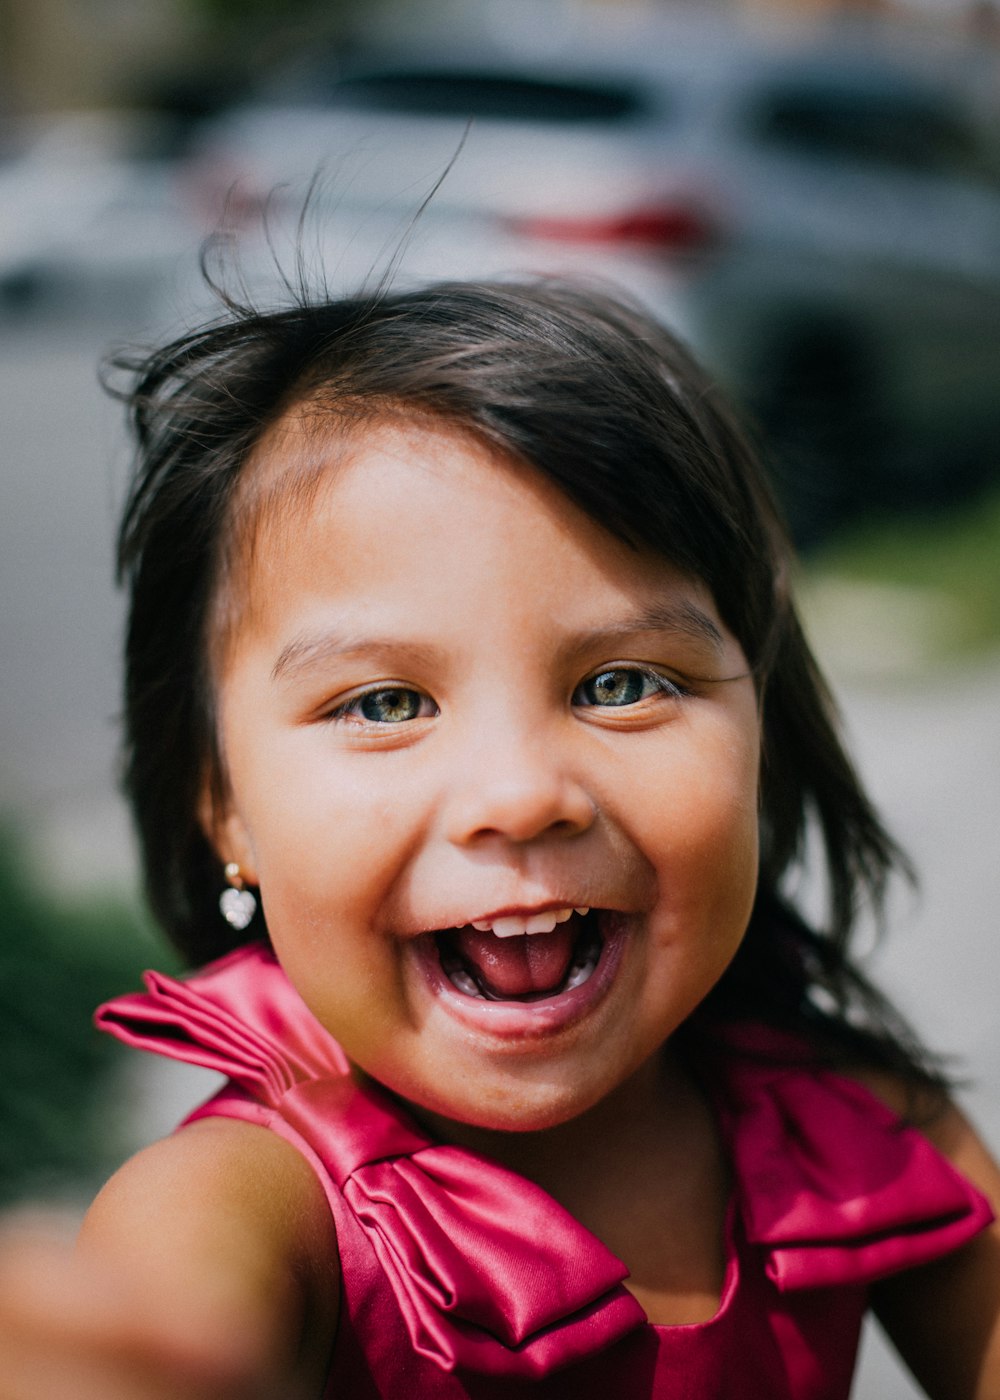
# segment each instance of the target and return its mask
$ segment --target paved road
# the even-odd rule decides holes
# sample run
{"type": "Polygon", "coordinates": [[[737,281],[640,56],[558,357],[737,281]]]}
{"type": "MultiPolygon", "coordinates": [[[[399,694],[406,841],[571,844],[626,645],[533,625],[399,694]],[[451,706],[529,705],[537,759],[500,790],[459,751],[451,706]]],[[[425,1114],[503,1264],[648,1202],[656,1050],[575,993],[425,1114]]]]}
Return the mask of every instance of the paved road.
{"type": "MultiPolygon", "coordinates": [[[[120,409],[103,399],[96,385],[97,358],[120,327],[79,321],[75,326],[0,327],[0,418],[4,443],[0,483],[0,636],[0,806],[11,809],[34,840],[49,877],[73,885],[110,878],[128,880],[133,870],[126,823],[112,784],[120,604],[111,584],[111,544],[124,460],[120,409]]],[[[1000,1019],[997,1015],[1000,888],[1000,659],[945,675],[920,666],[918,654],[902,678],[840,674],[846,715],[873,792],[924,873],[920,902],[898,901],[891,938],[875,961],[886,981],[929,1039],[965,1057],[973,1082],[967,1100],[995,1143],[1000,1144],[1000,1019]]],[[[166,1130],[202,1085],[182,1076],[144,1082],[137,1131],[166,1130]]],[[[916,1392],[869,1342],[855,1394],[863,1400],[903,1400],[916,1392]]],[[[895,637],[858,638],[865,656],[890,652],[895,637]]]]}
{"type": "MultiPolygon", "coordinates": [[[[873,962],[883,983],[931,1044],[956,1054],[971,1080],[964,1100],[995,1147],[1000,1148],[1000,834],[1000,660],[954,674],[912,677],[903,685],[845,685],[843,700],[861,766],[895,833],[914,858],[923,881],[919,895],[896,900],[891,932],[873,962]]],[[[862,1400],[906,1400],[921,1393],[903,1376],[873,1327],[869,1329],[855,1394],[862,1400]]]]}
{"type": "Polygon", "coordinates": [[[97,385],[97,363],[113,328],[88,322],[64,328],[53,325],[12,329],[0,325],[0,599],[0,656],[4,657],[0,698],[0,805],[14,808],[47,850],[50,840],[58,851],[61,877],[75,881],[123,871],[122,822],[111,784],[118,691],[118,644],[121,610],[112,582],[112,544],[115,514],[124,478],[120,409],[104,398],[97,385]]]}

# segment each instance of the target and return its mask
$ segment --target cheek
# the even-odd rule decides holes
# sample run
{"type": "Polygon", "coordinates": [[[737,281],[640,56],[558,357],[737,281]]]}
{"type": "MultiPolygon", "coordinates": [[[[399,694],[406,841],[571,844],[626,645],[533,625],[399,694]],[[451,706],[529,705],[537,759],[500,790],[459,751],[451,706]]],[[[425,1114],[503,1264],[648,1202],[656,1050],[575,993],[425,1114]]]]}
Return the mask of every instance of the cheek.
{"type": "Polygon", "coordinates": [[[270,890],[272,901],[352,904],[373,884],[399,844],[400,804],[392,801],[391,784],[373,781],[372,773],[348,762],[335,762],[313,735],[305,731],[286,740],[271,742],[266,762],[251,754],[248,762],[233,764],[234,804],[247,831],[265,898],[270,890]]]}
{"type": "Polygon", "coordinates": [[[406,861],[413,818],[404,819],[408,807],[397,790],[395,803],[368,778],[362,787],[349,764],[336,769],[314,762],[299,763],[290,748],[267,770],[246,778],[237,796],[254,851],[262,901],[271,939],[279,960],[314,1014],[341,1040],[378,1035],[381,1000],[393,1007],[392,988],[398,973],[382,928],[384,903],[406,861]]]}
{"type": "Polygon", "coordinates": [[[395,968],[371,940],[329,935],[329,929],[310,938],[301,928],[278,930],[272,937],[274,951],[287,977],[317,1020],[335,1037],[351,1058],[367,1067],[386,1042],[398,1034],[403,1024],[399,1003],[394,996],[395,968]]]}
{"type": "Polygon", "coordinates": [[[696,751],[649,795],[651,803],[652,858],[660,879],[660,894],[681,927],[709,927],[723,941],[742,934],[752,906],[757,880],[759,844],[758,799],[758,757],[756,744],[742,739],[696,751]]]}

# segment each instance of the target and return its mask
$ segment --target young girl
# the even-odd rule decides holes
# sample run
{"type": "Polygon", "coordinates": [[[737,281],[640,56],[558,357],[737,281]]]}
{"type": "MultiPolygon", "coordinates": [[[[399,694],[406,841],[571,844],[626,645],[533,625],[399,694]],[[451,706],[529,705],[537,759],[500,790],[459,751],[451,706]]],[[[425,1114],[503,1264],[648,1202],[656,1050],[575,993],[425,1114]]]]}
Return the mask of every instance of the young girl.
{"type": "Polygon", "coordinates": [[[140,462],[120,541],[132,602],[127,655],[128,775],[154,911],[199,972],[182,982],[151,973],[147,991],[104,1006],[99,1024],[131,1044],[223,1071],[228,1083],[175,1134],[127,1163],[94,1203],[72,1259],[36,1244],[9,1251],[0,1298],[3,1397],[580,1397],[846,1397],[863,1313],[871,1305],[932,1397],[1000,1396],[1000,1242],[987,1199],[1000,1199],[1000,1176],[927,1059],[848,958],[850,925],[900,859],[854,776],[789,596],[788,549],[755,462],[711,386],[671,338],[639,315],[589,293],[548,285],[461,285],[236,316],[175,343],[140,367],[132,398],[140,462]],[[830,917],[813,930],[786,893],[812,822],[824,857],[830,917]]]}

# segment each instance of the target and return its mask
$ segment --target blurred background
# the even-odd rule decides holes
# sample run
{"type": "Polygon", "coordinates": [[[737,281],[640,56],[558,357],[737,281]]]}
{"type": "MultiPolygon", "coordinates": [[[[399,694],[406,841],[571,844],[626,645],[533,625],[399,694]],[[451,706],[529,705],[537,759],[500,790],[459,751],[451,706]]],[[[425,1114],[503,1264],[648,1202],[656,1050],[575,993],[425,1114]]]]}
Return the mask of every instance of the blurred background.
{"type": "MultiPolygon", "coordinates": [[[[170,1126],[212,1081],[128,1062],[89,1030],[92,1005],[171,957],[142,915],[129,824],[116,788],[120,605],[110,559],[129,457],[121,410],[98,386],[99,362],[112,350],[156,343],[214,309],[198,263],[207,236],[211,271],[230,289],[270,303],[301,282],[338,291],[447,276],[567,273],[617,288],[648,305],[689,341],[741,404],[770,468],[803,557],[801,581],[810,629],[843,704],[845,721],[874,794],[923,874],[919,894],[898,894],[889,940],[868,939],[870,964],[929,1040],[968,1074],[967,1101],[995,1144],[1000,1143],[997,917],[1000,882],[1000,6],[982,0],[704,0],[695,8],[653,0],[0,0],[0,1205],[53,1196],[75,1205],[127,1149],[170,1126]]],[[[870,1334],[856,1394],[889,1400],[915,1393],[870,1334]]]]}

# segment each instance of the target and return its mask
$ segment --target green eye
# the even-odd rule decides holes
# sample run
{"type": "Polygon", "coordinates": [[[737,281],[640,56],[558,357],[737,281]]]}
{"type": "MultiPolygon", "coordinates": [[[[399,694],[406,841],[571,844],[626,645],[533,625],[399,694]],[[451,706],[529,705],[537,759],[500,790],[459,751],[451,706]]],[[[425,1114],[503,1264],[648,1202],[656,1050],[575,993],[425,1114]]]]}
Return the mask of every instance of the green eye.
{"type": "Polygon", "coordinates": [[[677,695],[681,693],[677,687],[656,672],[637,668],[615,667],[598,673],[583,681],[574,694],[573,703],[577,705],[608,707],[620,707],[633,705],[658,693],[677,695]]]}
{"type": "Polygon", "coordinates": [[[344,708],[344,713],[354,713],[369,723],[396,724],[416,719],[425,713],[426,698],[416,690],[400,687],[391,687],[365,692],[344,708]]]}

